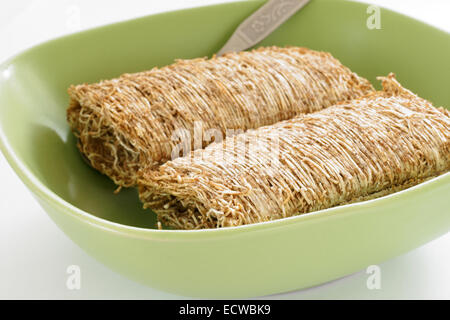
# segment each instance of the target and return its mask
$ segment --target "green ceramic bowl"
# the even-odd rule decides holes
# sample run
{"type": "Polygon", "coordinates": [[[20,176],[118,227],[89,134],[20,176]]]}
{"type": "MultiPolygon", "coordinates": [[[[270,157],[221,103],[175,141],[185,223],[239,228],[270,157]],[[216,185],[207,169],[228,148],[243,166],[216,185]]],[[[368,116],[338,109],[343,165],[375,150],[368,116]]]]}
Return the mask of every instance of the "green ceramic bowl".
{"type": "MultiPolygon", "coordinates": [[[[450,189],[450,173],[404,191],[375,200],[330,209],[272,222],[215,230],[185,231],[155,230],[155,214],[142,209],[135,190],[125,190],[118,195],[113,195],[114,184],[82,162],[65,119],[65,110],[68,103],[67,87],[71,84],[96,81],[171,63],[176,58],[190,58],[212,54],[218,50],[241,21],[261,5],[263,1],[246,1],[159,14],[111,25],[64,37],[35,47],[9,60],[0,67],[0,147],[11,165],[53,220],[71,239],[92,256],[119,273],[155,288],[188,296],[233,298],[259,296],[313,286],[341,277],[405,252],[449,231],[450,225],[449,193],[450,189]]],[[[298,45],[331,52],[352,69],[375,83],[375,77],[393,71],[404,85],[438,105],[450,105],[450,95],[448,75],[450,68],[450,34],[385,9],[381,13],[381,29],[369,30],[366,25],[368,5],[340,0],[314,0],[265,40],[260,45],[298,45]]]]}

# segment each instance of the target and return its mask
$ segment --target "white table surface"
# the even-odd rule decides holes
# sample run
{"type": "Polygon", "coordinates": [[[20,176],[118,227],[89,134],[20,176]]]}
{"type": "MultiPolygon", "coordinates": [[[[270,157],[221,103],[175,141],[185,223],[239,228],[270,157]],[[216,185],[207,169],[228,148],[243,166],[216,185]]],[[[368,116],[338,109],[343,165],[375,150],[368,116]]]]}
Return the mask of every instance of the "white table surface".
{"type": "MultiPolygon", "coordinates": [[[[113,272],[89,256],[63,234],[49,218],[0,154],[0,299],[159,299],[184,298],[140,285],[113,272]],[[66,286],[67,275],[66,270],[69,265],[80,265],[82,284],[80,290],[68,290],[66,286]]],[[[62,35],[112,22],[175,9],[224,2],[228,0],[172,0],[168,1],[152,0],[129,0],[116,2],[103,0],[16,0],[0,2],[0,61],[37,43],[62,35]]],[[[381,264],[381,290],[369,290],[366,285],[367,275],[364,270],[358,273],[315,288],[271,296],[270,298],[285,299],[450,299],[450,232],[442,237],[408,253],[381,264]]],[[[409,15],[450,32],[450,0],[372,0],[371,2],[409,15]]]]}

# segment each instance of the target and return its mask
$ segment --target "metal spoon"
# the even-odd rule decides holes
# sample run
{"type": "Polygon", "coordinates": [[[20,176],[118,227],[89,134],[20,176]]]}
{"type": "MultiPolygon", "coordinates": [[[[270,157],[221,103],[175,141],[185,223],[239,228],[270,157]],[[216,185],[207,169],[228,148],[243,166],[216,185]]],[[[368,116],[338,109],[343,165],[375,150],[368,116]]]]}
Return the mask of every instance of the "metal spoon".
{"type": "Polygon", "coordinates": [[[253,46],[265,38],[295,13],[307,4],[311,0],[269,0],[266,4],[261,7],[245,20],[241,23],[227,42],[217,54],[219,56],[227,52],[241,51],[253,46]]]}

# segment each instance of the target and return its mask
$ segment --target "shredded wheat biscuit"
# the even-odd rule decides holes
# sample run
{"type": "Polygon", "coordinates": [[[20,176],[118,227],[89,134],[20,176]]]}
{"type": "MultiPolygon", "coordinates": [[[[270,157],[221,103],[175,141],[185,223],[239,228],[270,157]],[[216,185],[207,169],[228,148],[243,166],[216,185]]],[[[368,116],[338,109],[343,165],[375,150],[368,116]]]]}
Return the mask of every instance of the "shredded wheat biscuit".
{"type": "MultiPolygon", "coordinates": [[[[201,121],[203,133],[209,129],[219,129],[224,136],[227,129],[247,130],[289,119],[299,114],[316,111],[330,106],[338,102],[358,97],[373,91],[371,84],[348,69],[328,53],[295,47],[280,48],[276,47],[267,47],[248,52],[232,53],[210,59],[179,60],[173,64],[162,68],[134,74],[125,74],[116,79],[103,81],[99,83],[71,86],[68,91],[71,99],[66,118],[78,140],[78,148],[92,166],[109,177],[119,186],[134,186],[137,180],[137,170],[144,166],[154,168],[172,158],[171,154],[179,141],[171,139],[176,129],[187,129],[193,140],[194,121],[201,121]]],[[[209,142],[202,141],[199,147],[205,147],[209,142]]]]}
{"type": "Polygon", "coordinates": [[[382,78],[383,90],[349,102],[344,102],[317,112],[300,116],[225,139],[222,143],[214,143],[202,150],[196,150],[189,156],[167,162],[155,170],[143,170],[139,188],[140,197],[145,207],[154,209],[163,224],[178,229],[193,229],[235,226],[273,220],[385,195],[409,187],[450,170],[450,112],[442,108],[435,108],[427,101],[404,89],[392,74],[382,78]]]}

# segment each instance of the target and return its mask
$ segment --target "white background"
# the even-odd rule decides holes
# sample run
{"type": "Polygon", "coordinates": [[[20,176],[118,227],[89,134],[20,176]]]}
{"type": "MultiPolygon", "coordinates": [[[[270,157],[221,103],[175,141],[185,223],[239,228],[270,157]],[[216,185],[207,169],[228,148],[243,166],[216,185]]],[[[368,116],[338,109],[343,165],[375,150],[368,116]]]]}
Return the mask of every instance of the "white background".
{"type": "MultiPolygon", "coordinates": [[[[150,299],[183,298],[137,284],[111,271],[87,255],[60,231],[40,207],[0,154],[0,299],[39,299],[121,298],[150,299]],[[82,278],[81,290],[71,291],[66,288],[66,268],[73,264],[81,266],[82,278]]],[[[158,0],[128,0],[124,1],[88,0],[16,0],[0,2],[0,62],[22,50],[47,39],[112,22],[164,11],[227,1],[223,0],[158,0]]],[[[450,299],[450,233],[416,250],[381,264],[382,285],[381,290],[368,290],[366,286],[367,275],[364,271],[315,288],[277,295],[269,297],[284,299],[336,298],[385,299],[450,299]]],[[[409,15],[450,32],[450,0],[372,0],[371,2],[409,15]]]]}

